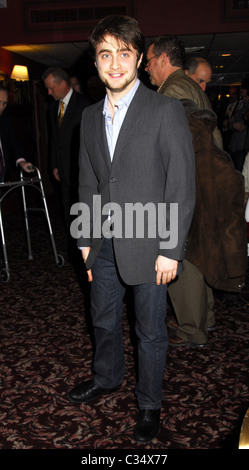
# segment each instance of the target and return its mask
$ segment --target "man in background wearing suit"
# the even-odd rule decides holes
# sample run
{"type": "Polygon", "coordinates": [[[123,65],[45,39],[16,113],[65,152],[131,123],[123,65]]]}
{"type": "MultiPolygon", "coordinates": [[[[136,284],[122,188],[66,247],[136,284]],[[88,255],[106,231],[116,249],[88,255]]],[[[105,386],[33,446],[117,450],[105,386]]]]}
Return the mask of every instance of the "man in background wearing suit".
{"type": "Polygon", "coordinates": [[[77,187],[78,175],[79,141],[80,123],[83,110],[88,104],[86,97],[81,93],[74,91],[70,84],[68,75],[62,68],[48,68],[43,75],[44,84],[48,91],[48,94],[52,96],[54,100],[49,108],[49,116],[51,143],[51,164],[54,177],[61,185],[61,193],[64,216],[67,232],[69,235],[70,221],[70,209],[72,204],[78,201],[78,191],[77,187]]]}
{"type": "Polygon", "coordinates": [[[8,92],[6,88],[0,87],[0,184],[7,180],[10,176],[11,169],[14,163],[19,166],[24,170],[29,173],[33,171],[31,163],[26,161],[23,156],[20,144],[14,133],[12,129],[11,122],[9,116],[5,110],[8,104],[8,92]]]}
{"type": "MultiPolygon", "coordinates": [[[[84,111],[81,127],[80,169],[79,186],[80,202],[88,206],[94,214],[93,196],[100,196],[102,209],[109,206],[110,230],[104,222],[102,236],[94,238],[95,224],[91,229],[90,239],[82,233],[78,240],[91,284],[91,313],[95,337],[94,378],[77,385],[69,394],[70,401],[77,403],[86,403],[100,395],[114,392],[120,388],[123,380],[125,367],[122,334],[123,297],[127,286],[133,287],[138,345],[138,357],[139,377],[136,389],[136,395],[139,411],[134,437],[137,442],[144,443],[150,442],[159,432],[161,407],[163,398],[162,386],[168,341],[167,330],[165,322],[167,285],[181,270],[185,244],[195,205],[195,165],[191,136],[182,105],[178,100],[160,96],[143,85],[137,77],[144,51],[144,39],[134,18],[113,16],[104,19],[95,27],[90,39],[99,76],[105,85],[107,94],[104,100],[91,106],[84,111]],[[177,203],[178,209],[178,237],[172,245],[163,242],[158,230],[155,236],[150,238],[150,231],[156,227],[145,215],[144,219],[128,237],[126,231],[130,226],[125,215],[127,209],[136,204],[145,207],[150,204],[156,208],[161,204],[177,203]],[[118,206],[122,215],[118,222],[113,213],[118,206]],[[144,222],[144,237],[136,234],[144,222]]],[[[168,227],[170,222],[168,213],[165,219],[168,227]]],[[[95,219],[95,223],[99,223],[101,215],[95,219]]]]}

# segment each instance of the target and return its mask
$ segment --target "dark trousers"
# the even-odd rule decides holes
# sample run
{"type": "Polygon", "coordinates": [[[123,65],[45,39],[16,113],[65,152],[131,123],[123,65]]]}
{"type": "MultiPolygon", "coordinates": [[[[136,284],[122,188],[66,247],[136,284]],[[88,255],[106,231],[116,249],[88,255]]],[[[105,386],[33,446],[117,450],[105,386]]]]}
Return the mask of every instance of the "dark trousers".
{"type": "MultiPolygon", "coordinates": [[[[122,383],[125,371],[124,352],[123,348],[122,329],[123,300],[126,288],[119,276],[114,257],[112,239],[104,239],[102,246],[92,269],[93,279],[91,286],[91,309],[96,347],[93,366],[95,375],[94,379],[97,384],[105,388],[114,388],[122,383]]],[[[159,409],[163,398],[162,383],[166,360],[166,353],[168,345],[168,338],[166,324],[166,303],[167,285],[157,286],[155,282],[141,285],[133,286],[136,321],[135,327],[138,340],[138,359],[139,377],[136,389],[136,395],[140,409],[159,409]]]]}
{"type": "Polygon", "coordinates": [[[245,159],[245,151],[243,150],[238,150],[240,151],[232,152],[230,153],[235,169],[241,172],[242,172],[245,159]]]}

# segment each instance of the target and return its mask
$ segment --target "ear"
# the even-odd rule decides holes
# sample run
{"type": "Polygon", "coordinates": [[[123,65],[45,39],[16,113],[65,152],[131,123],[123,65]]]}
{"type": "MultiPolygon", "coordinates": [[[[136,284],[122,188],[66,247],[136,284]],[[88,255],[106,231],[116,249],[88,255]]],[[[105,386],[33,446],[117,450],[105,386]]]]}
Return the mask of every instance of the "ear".
{"type": "Polygon", "coordinates": [[[164,52],[162,52],[162,53],[159,57],[158,59],[161,65],[164,66],[169,62],[169,59],[166,53],[164,52]]]}
{"type": "Polygon", "coordinates": [[[140,57],[137,64],[137,70],[140,66],[143,58],[143,52],[140,56],[140,57]]]}

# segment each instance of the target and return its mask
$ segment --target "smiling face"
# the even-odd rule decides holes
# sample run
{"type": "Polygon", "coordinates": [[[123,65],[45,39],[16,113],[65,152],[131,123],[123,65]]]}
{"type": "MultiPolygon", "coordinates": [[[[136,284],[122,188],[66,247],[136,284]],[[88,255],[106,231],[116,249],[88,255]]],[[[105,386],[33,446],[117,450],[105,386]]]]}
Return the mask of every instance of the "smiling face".
{"type": "Polygon", "coordinates": [[[122,42],[117,40],[114,36],[107,34],[102,42],[99,43],[96,48],[96,60],[95,64],[97,68],[99,76],[107,89],[113,94],[118,94],[119,99],[128,92],[133,86],[137,78],[138,68],[140,65],[142,59],[142,55],[138,58],[137,50],[131,45],[126,45],[122,42]]]}

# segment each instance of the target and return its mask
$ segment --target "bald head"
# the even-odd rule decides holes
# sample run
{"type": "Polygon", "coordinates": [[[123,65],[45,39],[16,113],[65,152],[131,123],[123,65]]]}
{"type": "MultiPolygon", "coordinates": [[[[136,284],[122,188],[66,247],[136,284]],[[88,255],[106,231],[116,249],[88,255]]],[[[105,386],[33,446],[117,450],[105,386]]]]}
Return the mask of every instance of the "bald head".
{"type": "Polygon", "coordinates": [[[201,88],[202,88],[204,92],[206,89],[207,84],[211,81],[212,77],[212,70],[211,66],[208,61],[202,58],[195,57],[191,57],[187,59],[186,64],[185,70],[186,74],[199,84],[201,88]]]}

